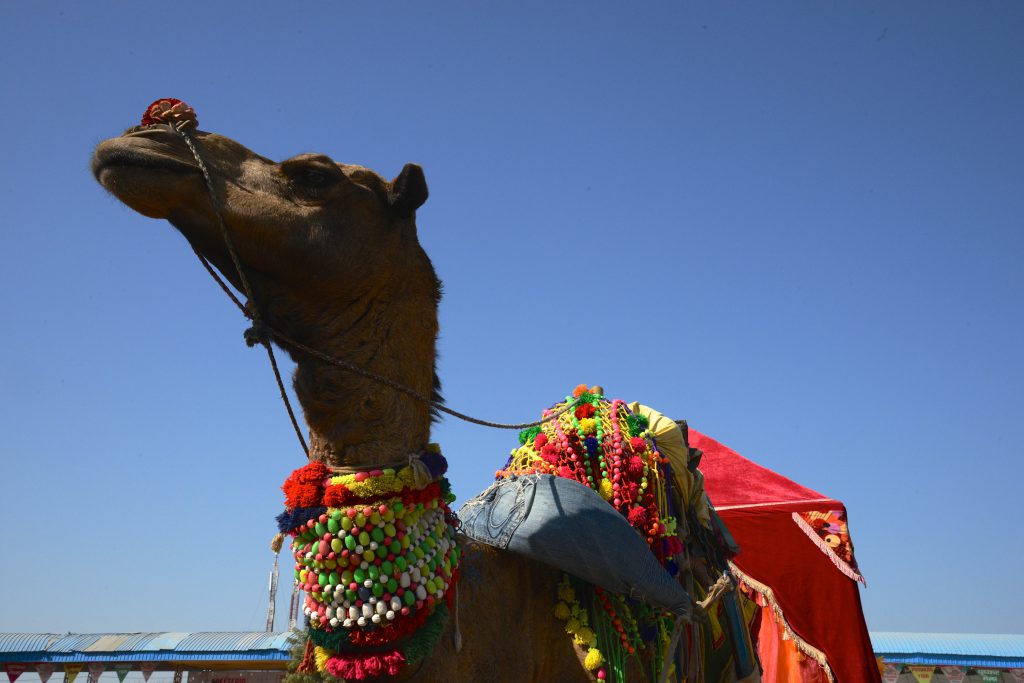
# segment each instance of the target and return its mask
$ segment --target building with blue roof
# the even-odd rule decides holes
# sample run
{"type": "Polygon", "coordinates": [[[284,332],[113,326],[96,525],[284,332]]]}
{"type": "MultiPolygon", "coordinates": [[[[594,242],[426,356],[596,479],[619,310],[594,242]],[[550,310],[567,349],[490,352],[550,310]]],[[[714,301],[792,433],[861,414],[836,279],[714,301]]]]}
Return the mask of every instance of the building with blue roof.
{"type": "MultiPolygon", "coordinates": [[[[36,680],[37,664],[64,675],[64,683],[71,683],[68,669],[81,671],[81,683],[89,681],[89,665],[103,665],[101,676],[122,680],[127,672],[174,672],[173,682],[181,683],[186,674],[190,683],[279,683],[285,672],[295,632],[163,632],[159,633],[104,633],[90,634],[0,633],[0,667],[11,673],[25,672],[24,683],[36,680]]],[[[874,652],[889,668],[890,679],[902,683],[917,683],[911,667],[917,667],[919,673],[931,671],[932,683],[1024,683],[1024,635],[955,634],[875,632],[870,634],[874,652]]]]}
{"type": "Polygon", "coordinates": [[[102,665],[103,673],[123,679],[128,672],[141,672],[146,680],[153,671],[175,672],[174,681],[181,681],[185,672],[193,683],[280,683],[290,657],[293,632],[161,632],[157,633],[102,633],[90,634],[0,633],[0,664],[11,679],[12,675],[45,673],[51,666],[54,673],[64,673],[68,683],[82,672],[82,683],[93,679],[89,674],[90,666],[102,665]]]}
{"type": "Polygon", "coordinates": [[[918,680],[914,675],[911,666],[924,676],[932,669],[932,683],[1024,683],[1024,635],[884,632],[871,632],[870,636],[875,654],[890,666],[890,673],[899,672],[898,683],[914,683],[918,680]]]}

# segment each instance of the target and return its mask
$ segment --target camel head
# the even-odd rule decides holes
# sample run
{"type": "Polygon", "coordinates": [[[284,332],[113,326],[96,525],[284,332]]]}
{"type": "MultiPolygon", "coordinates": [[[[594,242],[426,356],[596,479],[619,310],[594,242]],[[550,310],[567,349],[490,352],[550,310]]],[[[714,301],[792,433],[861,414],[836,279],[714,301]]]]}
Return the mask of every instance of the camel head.
{"type": "MultiPolygon", "coordinates": [[[[272,328],[330,355],[346,359],[430,395],[435,386],[433,364],[439,282],[416,237],[415,212],[427,198],[427,188],[421,167],[409,163],[392,182],[361,166],[338,163],[323,154],[302,154],[277,163],[226,137],[197,130],[190,134],[209,172],[225,224],[261,315],[272,328]]],[[[163,124],[131,129],[98,145],[91,166],[96,179],[127,206],[150,218],[166,219],[237,288],[241,284],[225,243],[204,177],[183,136],[163,124]]],[[[288,349],[298,365],[294,384],[312,432],[312,457],[350,463],[412,453],[426,443],[431,413],[427,406],[292,349],[288,349]],[[382,422],[410,433],[404,437],[382,433],[382,422]]]]}

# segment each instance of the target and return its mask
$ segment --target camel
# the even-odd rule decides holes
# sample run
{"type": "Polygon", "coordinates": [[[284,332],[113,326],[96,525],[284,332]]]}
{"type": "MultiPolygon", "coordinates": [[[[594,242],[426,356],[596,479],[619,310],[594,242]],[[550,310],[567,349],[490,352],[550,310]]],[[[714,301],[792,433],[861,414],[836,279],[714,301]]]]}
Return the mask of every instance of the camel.
{"type": "MultiPolygon", "coordinates": [[[[420,394],[437,396],[438,384],[434,368],[440,282],[418,240],[415,213],[429,195],[422,168],[408,163],[391,182],[365,167],[335,162],[324,154],[300,154],[277,164],[225,136],[196,130],[192,135],[208,168],[226,226],[265,322],[288,338],[381,375],[397,379],[420,394]]],[[[582,656],[551,611],[561,573],[546,565],[459,538],[463,550],[457,610],[462,650],[456,651],[453,618],[433,652],[423,663],[387,680],[471,682],[482,681],[585,683],[594,679],[583,665],[582,656]]],[[[309,429],[309,459],[333,466],[369,467],[420,451],[428,442],[433,415],[429,405],[406,394],[333,365],[278,339],[297,364],[292,383],[309,429]]],[[[98,182],[127,206],[147,217],[167,220],[238,289],[242,284],[221,234],[206,183],[183,137],[165,125],[138,127],[98,144],[91,167],[98,182]]]]}

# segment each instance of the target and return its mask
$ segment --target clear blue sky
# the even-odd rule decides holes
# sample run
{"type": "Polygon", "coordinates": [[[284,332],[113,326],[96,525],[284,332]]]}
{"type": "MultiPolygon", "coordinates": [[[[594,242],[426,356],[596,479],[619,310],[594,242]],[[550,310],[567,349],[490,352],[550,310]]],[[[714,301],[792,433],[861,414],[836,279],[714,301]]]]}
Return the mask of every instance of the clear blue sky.
{"type": "MultiPolygon", "coordinates": [[[[207,277],[171,226],[136,215],[102,192],[87,170],[93,145],[135,123],[150,100],[171,95],[195,105],[203,128],[231,136],[274,159],[314,150],[394,176],[408,160],[424,165],[432,195],[419,214],[420,236],[445,284],[439,367],[449,405],[492,419],[525,421],[583,381],[679,417],[757,461],[847,504],[858,557],[870,584],[862,593],[870,629],[1024,633],[1024,593],[1014,587],[1024,556],[1021,527],[1024,249],[1024,3],[910,2],[386,3],[273,3],[1,3],[0,20],[4,135],[0,366],[0,524],[0,631],[225,630],[261,628],[279,483],[302,461],[263,355],[244,347],[244,323],[207,277]]],[[[446,419],[434,430],[452,465],[450,477],[461,500],[484,487],[516,438],[446,419]]]]}

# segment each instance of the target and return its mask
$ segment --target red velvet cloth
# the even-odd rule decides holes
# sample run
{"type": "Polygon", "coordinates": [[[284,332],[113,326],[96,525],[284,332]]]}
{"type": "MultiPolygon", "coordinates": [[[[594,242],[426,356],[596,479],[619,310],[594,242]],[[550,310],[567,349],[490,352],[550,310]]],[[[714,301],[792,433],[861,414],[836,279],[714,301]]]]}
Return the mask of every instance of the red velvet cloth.
{"type": "Polygon", "coordinates": [[[880,677],[863,615],[857,583],[841,573],[828,557],[792,519],[792,513],[813,510],[845,509],[841,503],[790,480],[741,456],[717,441],[690,429],[690,445],[705,452],[700,464],[707,494],[742,551],[733,560],[738,567],[752,578],[770,587],[791,629],[807,642],[824,653],[838,683],[880,683],[880,677]]]}

